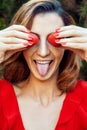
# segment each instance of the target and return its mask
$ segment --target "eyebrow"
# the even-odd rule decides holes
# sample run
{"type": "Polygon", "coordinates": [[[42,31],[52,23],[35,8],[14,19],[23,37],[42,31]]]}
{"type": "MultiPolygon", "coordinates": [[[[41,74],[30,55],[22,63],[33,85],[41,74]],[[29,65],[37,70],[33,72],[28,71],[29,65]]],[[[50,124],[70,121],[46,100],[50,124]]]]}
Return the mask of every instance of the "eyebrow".
{"type": "MultiPolygon", "coordinates": [[[[34,32],[31,32],[34,34],[38,36],[40,40],[40,35],[34,32]]],[[[48,34],[47,37],[48,39],[49,35],[50,35],[54,32],[52,32],[48,34]]]]}

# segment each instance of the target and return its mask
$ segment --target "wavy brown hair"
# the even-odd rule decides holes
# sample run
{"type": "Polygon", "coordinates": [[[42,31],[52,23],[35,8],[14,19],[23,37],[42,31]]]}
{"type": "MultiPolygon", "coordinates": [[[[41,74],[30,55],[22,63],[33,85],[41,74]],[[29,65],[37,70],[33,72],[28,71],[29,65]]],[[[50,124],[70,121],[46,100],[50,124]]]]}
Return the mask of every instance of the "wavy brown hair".
{"type": "MultiPolygon", "coordinates": [[[[11,23],[12,24],[19,24],[23,25],[29,29],[31,29],[34,18],[37,14],[41,13],[54,12],[56,13],[63,19],[65,26],[73,24],[75,24],[75,23],[71,16],[65,11],[63,9],[61,5],[58,1],[54,0],[32,0],[24,4],[23,5],[18,11],[15,15],[11,23]]],[[[68,50],[66,50],[64,54],[64,56],[60,64],[59,69],[58,79],[57,84],[58,82],[58,87],[62,92],[69,91],[73,88],[78,76],[80,68],[80,61],[77,55],[72,52],[68,50]]],[[[17,83],[27,79],[29,77],[30,71],[26,62],[23,55],[22,51],[16,53],[8,59],[8,60],[3,63],[3,75],[6,80],[8,80],[13,83],[17,83]]]]}

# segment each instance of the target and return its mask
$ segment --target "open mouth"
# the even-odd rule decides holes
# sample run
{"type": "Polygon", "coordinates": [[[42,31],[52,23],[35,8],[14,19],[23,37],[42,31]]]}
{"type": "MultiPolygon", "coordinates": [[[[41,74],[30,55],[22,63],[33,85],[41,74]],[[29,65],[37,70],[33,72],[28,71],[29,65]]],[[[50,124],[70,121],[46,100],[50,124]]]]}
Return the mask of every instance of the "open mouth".
{"type": "Polygon", "coordinates": [[[38,64],[36,63],[41,64],[49,64],[50,65],[53,61],[54,60],[44,61],[34,60],[35,64],[38,64]]]}
{"type": "Polygon", "coordinates": [[[38,71],[41,76],[45,76],[48,72],[50,67],[53,62],[53,60],[45,60],[47,61],[39,60],[34,60],[35,63],[38,71]]]}

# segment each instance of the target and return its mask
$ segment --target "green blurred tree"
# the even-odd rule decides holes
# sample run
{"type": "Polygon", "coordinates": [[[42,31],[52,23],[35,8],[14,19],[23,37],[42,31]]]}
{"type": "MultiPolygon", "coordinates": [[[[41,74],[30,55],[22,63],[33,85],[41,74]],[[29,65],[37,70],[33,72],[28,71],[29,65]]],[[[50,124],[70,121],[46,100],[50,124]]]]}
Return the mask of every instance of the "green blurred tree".
{"type": "Polygon", "coordinates": [[[13,16],[20,6],[24,3],[28,1],[29,0],[0,0],[0,29],[2,29],[9,25],[10,22],[13,16]]]}
{"type": "Polygon", "coordinates": [[[12,13],[12,9],[14,4],[14,0],[8,0],[10,1],[6,0],[0,0],[0,29],[1,29],[7,26],[9,22],[10,18],[11,20],[12,13]]]}

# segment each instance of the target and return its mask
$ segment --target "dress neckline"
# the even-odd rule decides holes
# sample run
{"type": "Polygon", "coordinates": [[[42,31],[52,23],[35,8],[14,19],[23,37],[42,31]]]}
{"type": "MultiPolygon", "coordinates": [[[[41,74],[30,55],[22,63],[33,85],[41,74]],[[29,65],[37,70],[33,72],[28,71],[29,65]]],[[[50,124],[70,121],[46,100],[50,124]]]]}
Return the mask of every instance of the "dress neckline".
{"type": "MultiPolygon", "coordinates": [[[[78,89],[74,89],[74,90],[66,94],[66,96],[63,102],[63,103],[59,117],[59,118],[55,127],[55,130],[58,130],[59,125],[61,125],[61,124],[66,122],[71,119],[73,115],[77,109],[77,108],[81,101],[81,99],[79,99],[79,97],[77,93],[80,93],[76,90],[78,89]]],[[[18,111],[18,115],[21,122],[21,126],[23,130],[25,130],[22,118],[19,107],[17,97],[15,93],[15,91],[12,84],[11,83],[11,87],[13,92],[14,98],[15,96],[16,106],[18,111]]],[[[75,87],[78,88],[76,87],[80,84],[79,83],[78,81],[75,87]]]]}
{"type": "MultiPolygon", "coordinates": [[[[13,87],[13,84],[11,84],[11,86],[13,93],[15,97],[16,105],[18,110],[19,118],[20,119],[22,124],[21,124],[23,128],[23,130],[25,130],[24,124],[22,118],[20,111],[18,102],[17,97],[15,91],[13,87]]],[[[67,97],[68,94],[66,94],[64,101],[63,99],[63,104],[61,110],[61,112],[63,108],[65,103],[66,103],[67,97]]],[[[58,118],[57,123],[55,127],[55,130],[56,130],[56,127],[58,123],[58,121],[60,118],[61,113],[60,112],[59,119],[58,118]]]]}

